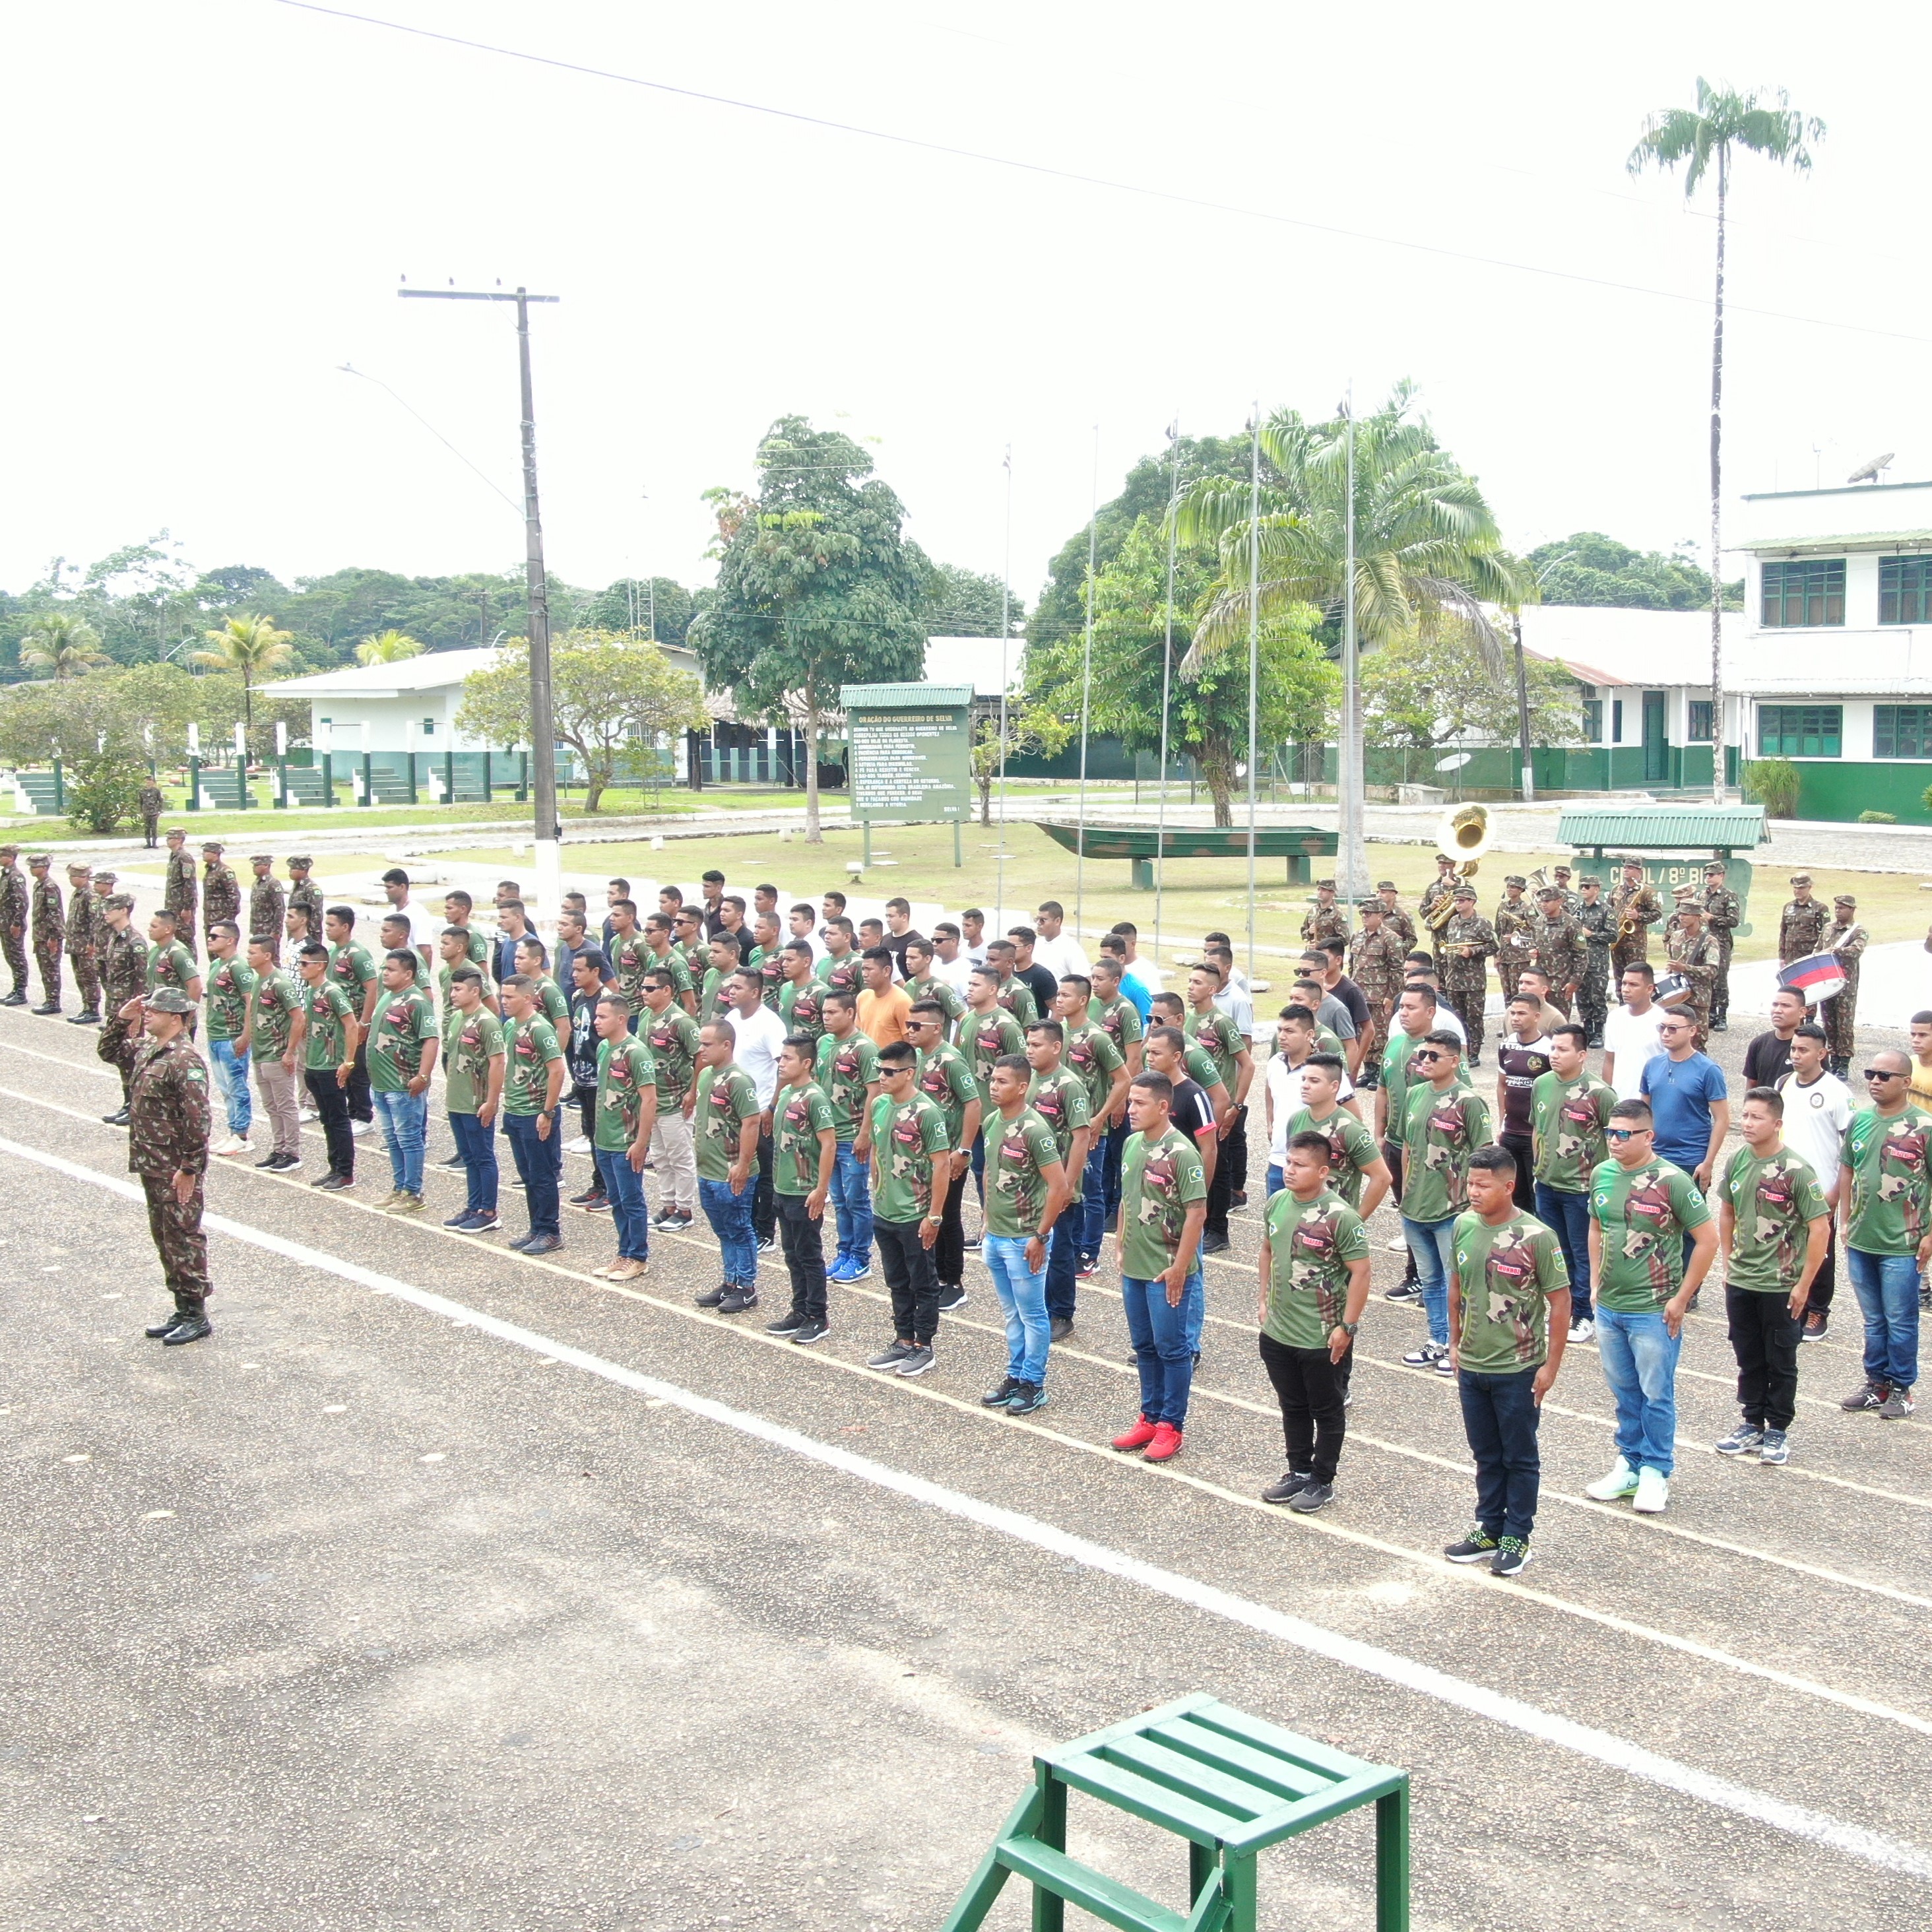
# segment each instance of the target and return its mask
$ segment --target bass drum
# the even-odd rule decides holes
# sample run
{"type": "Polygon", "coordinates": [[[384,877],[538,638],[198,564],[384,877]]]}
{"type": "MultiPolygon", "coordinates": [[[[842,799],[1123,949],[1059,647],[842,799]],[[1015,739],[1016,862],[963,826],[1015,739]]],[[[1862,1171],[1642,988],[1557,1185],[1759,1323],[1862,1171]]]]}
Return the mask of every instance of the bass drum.
{"type": "Polygon", "coordinates": [[[1654,1000],[1660,1006],[1672,1007],[1685,1004],[1691,998],[1692,986],[1688,977],[1680,972],[1673,972],[1658,978],[1654,987],[1654,1000]]]}

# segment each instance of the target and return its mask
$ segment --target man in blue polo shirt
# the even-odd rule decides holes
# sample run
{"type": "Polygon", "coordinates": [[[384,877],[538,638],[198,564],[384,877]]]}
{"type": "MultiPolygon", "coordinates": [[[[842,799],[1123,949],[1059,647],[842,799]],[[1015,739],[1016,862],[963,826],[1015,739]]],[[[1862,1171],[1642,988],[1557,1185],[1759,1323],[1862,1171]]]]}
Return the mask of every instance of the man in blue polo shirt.
{"type": "Polygon", "coordinates": [[[1666,1009],[1658,1028],[1664,1052],[1646,1063],[1641,1078],[1641,1094],[1653,1111],[1654,1150],[1658,1156],[1692,1176],[1700,1192],[1708,1192],[1730,1121],[1726,1077],[1714,1061],[1696,1048],[1696,1018],[1687,1006],[1666,1009]]]}

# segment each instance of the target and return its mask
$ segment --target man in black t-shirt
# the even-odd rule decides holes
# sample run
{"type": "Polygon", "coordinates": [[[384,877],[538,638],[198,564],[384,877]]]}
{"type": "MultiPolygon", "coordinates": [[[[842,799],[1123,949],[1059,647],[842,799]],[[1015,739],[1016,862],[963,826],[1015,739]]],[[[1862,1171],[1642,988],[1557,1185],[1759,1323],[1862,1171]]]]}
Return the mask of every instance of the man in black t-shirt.
{"type": "Polygon", "coordinates": [[[1058,979],[1050,970],[1035,962],[1033,952],[1038,934],[1030,926],[1018,926],[1009,930],[1007,937],[1015,946],[1014,976],[1028,986],[1034,997],[1036,1011],[1042,1017],[1050,1014],[1060,992],[1058,979]]]}
{"type": "MultiPolygon", "coordinates": [[[[568,1000],[569,1033],[562,1040],[571,1097],[578,1107],[584,1140],[594,1147],[599,1040],[595,1026],[596,1002],[606,991],[615,991],[606,956],[598,948],[584,947],[573,956],[568,1000]]],[[[601,1173],[594,1168],[589,1189],[571,1202],[589,1212],[601,1211],[607,1204],[601,1173]]]]}
{"type": "Polygon", "coordinates": [[[1550,1041],[1543,1030],[1546,1011],[1540,998],[1519,993],[1508,1001],[1506,1030],[1498,1042],[1496,1112],[1498,1142],[1515,1159],[1514,1198],[1520,1212],[1534,1212],[1534,1180],[1532,1092],[1536,1080],[1551,1069],[1550,1041]]]}
{"type": "Polygon", "coordinates": [[[1769,1004],[1772,1029],[1756,1034],[1748,1045],[1744,1065],[1745,1086],[1776,1088],[1778,1080],[1792,1070],[1791,1042],[1797,1028],[1804,1019],[1804,1006],[1801,996],[1793,992],[1780,988],[1772,994],[1769,1004]]]}

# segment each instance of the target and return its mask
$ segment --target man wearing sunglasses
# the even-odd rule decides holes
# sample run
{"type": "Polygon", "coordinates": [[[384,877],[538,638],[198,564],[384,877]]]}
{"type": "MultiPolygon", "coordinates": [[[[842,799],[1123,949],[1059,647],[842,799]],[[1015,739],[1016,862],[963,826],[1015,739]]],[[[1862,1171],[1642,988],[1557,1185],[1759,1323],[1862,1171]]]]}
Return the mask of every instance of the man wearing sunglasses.
{"type": "Polygon", "coordinates": [[[1717,1252],[1717,1228],[1690,1176],[1656,1154],[1651,1108],[1641,1100],[1625,1100],[1612,1108],[1605,1134],[1610,1155],[1592,1178],[1590,1260],[1596,1300],[1597,1343],[1616,1408],[1616,1462],[1608,1474],[1586,1486],[1586,1494],[1602,1502],[1630,1496],[1639,1513],[1661,1513],[1668,1505],[1668,1480],[1674,1470],[1675,1378],[1684,1316],[1717,1252]]]}
{"type": "Polygon", "coordinates": [[[1905,1053],[1888,1050],[1874,1053],[1863,1072],[1871,1104],[1854,1114],[1844,1138],[1838,1212],[1841,1244],[1864,1322],[1864,1384],[1841,1403],[1846,1411],[1874,1410],[1885,1419],[1905,1419],[1912,1413],[1919,1318],[1919,1276],[1932,1258],[1932,1115],[1911,1102],[1909,1088],[1911,1061],[1905,1053]]]}
{"type": "Polygon", "coordinates": [[[1492,1139],[1488,1106],[1477,1092],[1459,1082],[1462,1049],[1454,1035],[1438,1028],[1424,1035],[1412,1052],[1410,1064],[1414,1070],[1402,1103],[1402,1230],[1415,1262],[1428,1324],[1428,1339],[1403,1358],[1407,1364],[1450,1376],[1448,1286],[1456,1220],[1468,1205],[1466,1183],[1472,1155],[1492,1139]]]}
{"type": "Polygon", "coordinates": [[[1652,1112],[1656,1153],[1661,1159],[1691,1174],[1700,1191],[1708,1190],[1731,1122],[1727,1085],[1723,1071],[1697,1048],[1700,1022],[1688,1004],[1664,1010],[1658,1026],[1663,1053],[1646,1063],[1640,1080],[1640,1094],[1652,1112]]]}

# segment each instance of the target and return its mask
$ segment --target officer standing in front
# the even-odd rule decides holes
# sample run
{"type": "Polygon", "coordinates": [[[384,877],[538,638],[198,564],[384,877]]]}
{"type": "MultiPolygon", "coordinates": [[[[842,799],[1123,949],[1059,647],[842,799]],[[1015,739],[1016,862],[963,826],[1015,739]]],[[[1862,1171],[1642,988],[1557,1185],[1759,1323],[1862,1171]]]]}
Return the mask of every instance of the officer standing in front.
{"type": "Polygon", "coordinates": [[[159,818],[165,806],[164,796],[152,774],[140,788],[136,806],[142,824],[144,847],[148,849],[155,849],[159,818]]]}
{"type": "Polygon", "coordinates": [[[184,995],[172,988],[160,987],[145,999],[130,999],[119,1011],[123,1022],[142,1024],[148,1038],[135,1059],[129,1097],[130,1169],[140,1177],[148,1205],[150,1230],[175,1306],[172,1314],[146,1328],[146,1334],[170,1346],[192,1342],[212,1334],[205,1306],[211,1289],[202,1219],[210,1118],[206,1066],[187,1036],[188,1018],[194,1009],[184,995]]]}

